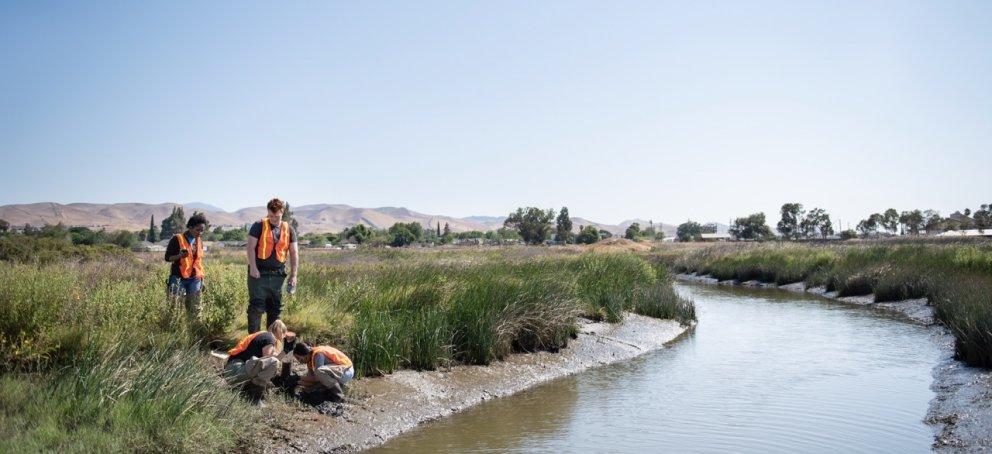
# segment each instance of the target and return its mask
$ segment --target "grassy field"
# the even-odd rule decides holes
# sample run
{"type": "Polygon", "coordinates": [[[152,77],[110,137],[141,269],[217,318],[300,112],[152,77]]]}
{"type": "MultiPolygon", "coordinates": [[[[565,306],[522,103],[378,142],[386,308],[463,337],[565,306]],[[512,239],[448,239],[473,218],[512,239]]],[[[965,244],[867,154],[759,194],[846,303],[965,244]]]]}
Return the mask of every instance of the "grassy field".
{"type": "MultiPolygon", "coordinates": [[[[158,253],[145,256],[90,250],[66,251],[71,260],[57,260],[53,252],[34,262],[27,253],[0,266],[0,414],[0,451],[224,451],[250,444],[241,428],[261,425],[265,416],[226,390],[205,358],[205,348],[229,346],[244,333],[247,302],[246,269],[240,251],[213,254],[206,262],[207,279],[202,322],[189,327],[180,308],[169,305],[163,291],[168,269],[158,253]]],[[[628,253],[586,253],[522,247],[506,249],[455,251],[374,250],[347,252],[303,252],[298,294],[285,300],[283,320],[306,340],[331,343],[341,347],[354,359],[358,376],[384,375],[400,368],[432,369],[456,363],[486,364],[517,351],[554,350],[565,347],[576,330],[577,316],[617,322],[625,311],[689,322],[695,319],[693,304],[675,295],[666,264],[628,253]]]]}
{"type": "Polygon", "coordinates": [[[663,247],[654,253],[655,260],[669,264],[674,271],[708,274],[719,279],[756,280],[781,284],[805,282],[807,287],[823,286],[844,296],[873,294],[877,302],[926,297],[934,307],[938,319],[951,329],[956,339],[956,353],[959,359],[977,366],[992,367],[992,241],[910,241],[902,240],[834,244],[742,243],[663,247]]]}

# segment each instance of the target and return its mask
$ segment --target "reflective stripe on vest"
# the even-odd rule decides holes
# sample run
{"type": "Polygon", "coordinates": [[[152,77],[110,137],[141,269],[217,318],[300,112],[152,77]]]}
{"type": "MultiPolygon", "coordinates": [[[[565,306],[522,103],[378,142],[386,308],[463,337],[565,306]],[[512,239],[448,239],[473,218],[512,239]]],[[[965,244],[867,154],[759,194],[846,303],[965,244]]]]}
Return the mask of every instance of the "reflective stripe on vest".
{"type": "Polygon", "coordinates": [[[258,336],[269,331],[260,331],[249,335],[244,338],[233,348],[228,350],[229,358],[240,354],[246,350],[254,339],[258,336]]]}
{"type": "Polygon", "coordinates": [[[178,241],[180,248],[191,252],[179,260],[179,270],[182,278],[187,279],[194,277],[199,277],[201,278],[205,276],[202,266],[202,258],[203,252],[201,239],[197,239],[195,250],[191,250],[190,246],[186,239],[184,234],[180,233],[175,235],[178,241]]]}
{"type": "Polygon", "coordinates": [[[319,346],[313,348],[312,352],[313,354],[309,363],[308,366],[311,371],[316,369],[315,364],[317,355],[322,355],[336,365],[341,365],[349,367],[353,365],[352,361],[342,352],[332,347],[326,346],[319,346]]]}
{"type": "Polygon", "coordinates": [[[257,247],[257,258],[263,260],[268,259],[274,252],[276,260],[281,263],[285,263],[290,244],[290,239],[291,233],[289,230],[288,223],[283,220],[280,224],[280,238],[276,243],[268,218],[261,219],[262,228],[257,247]]]}

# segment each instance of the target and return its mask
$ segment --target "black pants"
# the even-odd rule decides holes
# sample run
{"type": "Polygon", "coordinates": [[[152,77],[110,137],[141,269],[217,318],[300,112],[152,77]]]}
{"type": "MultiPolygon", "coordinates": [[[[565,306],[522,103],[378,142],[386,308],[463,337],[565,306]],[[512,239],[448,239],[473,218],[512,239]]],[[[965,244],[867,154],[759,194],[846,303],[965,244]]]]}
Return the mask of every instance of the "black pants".
{"type": "Polygon", "coordinates": [[[257,332],[263,328],[260,326],[262,313],[266,315],[266,327],[270,325],[280,317],[282,309],[282,287],[286,277],[284,273],[264,273],[257,279],[248,276],[249,303],[247,311],[248,327],[249,334],[257,332]]]}

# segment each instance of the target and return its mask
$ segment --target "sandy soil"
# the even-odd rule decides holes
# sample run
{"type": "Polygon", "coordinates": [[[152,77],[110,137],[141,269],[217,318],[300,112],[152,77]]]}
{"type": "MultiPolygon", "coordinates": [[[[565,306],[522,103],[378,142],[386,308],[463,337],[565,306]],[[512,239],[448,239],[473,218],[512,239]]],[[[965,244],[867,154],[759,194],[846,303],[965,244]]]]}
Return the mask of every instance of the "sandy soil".
{"type": "Polygon", "coordinates": [[[691,328],[669,320],[660,320],[627,313],[623,323],[614,325],[582,320],[579,336],[558,353],[542,352],[512,355],[505,360],[488,366],[455,366],[449,370],[420,372],[405,370],[386,376],[353,381],[350,386],[344,403],[322,405],[323,414],[308,406],[294,405],[274,422],[268,442],[263,448],[265,452],[352,452],[372,447],[415,427],[465,409],[487,400],[510,395],[548,381],[595,367],[626,360],[663,347],[679,338],[691,328]]]}

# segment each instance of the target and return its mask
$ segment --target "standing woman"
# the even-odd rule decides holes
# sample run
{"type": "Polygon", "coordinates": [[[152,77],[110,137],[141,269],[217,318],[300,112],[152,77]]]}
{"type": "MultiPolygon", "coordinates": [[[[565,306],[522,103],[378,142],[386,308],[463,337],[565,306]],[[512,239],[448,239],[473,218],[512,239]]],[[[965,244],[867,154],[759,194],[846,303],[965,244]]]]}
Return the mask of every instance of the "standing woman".
{"type": "Polygon", "coordinates": [[[172,263],[170,275],[167,281],[167,293],[174,300],[183,299],[188,319],[192,321],[199,320],[202,311],[201,296],[204,274],[202,263],[204,253],[201,235],[206,230],[208,222],[204,215],[196,212],[187,222],[187,231],[172,236],[165,253],[165,261],[172,263]]]}

